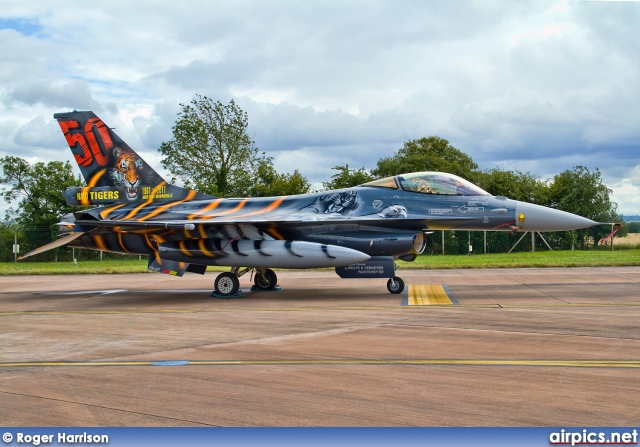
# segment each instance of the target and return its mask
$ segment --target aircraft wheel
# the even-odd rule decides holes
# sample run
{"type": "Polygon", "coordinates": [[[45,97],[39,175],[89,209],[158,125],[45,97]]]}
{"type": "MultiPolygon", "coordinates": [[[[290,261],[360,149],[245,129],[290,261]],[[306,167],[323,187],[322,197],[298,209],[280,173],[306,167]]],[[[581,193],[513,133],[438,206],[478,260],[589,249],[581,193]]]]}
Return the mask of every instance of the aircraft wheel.
{"type": "Polygon", "coordinates": [[[387,285],[388,291],[393,294],[397,294],[401,293],[404,289],[404,281],[399,277],[393,277],[388,280],[387,285]]]}
{"type": "Polygon", "coordinates": [[[217,276],[214,282],[215,293],[221,296],[228,296],[233,295],[237,293],[239,289],[239,281],[236,275],[228,272],[224,272],[217,276]]]}
{"type": "Polygon", "coordinates": [[[256,273],[254,279],[254,283],[257,289],[262,290],[274,290],[277,284],[277,276],[274,271],[270,269],[266,269],[263,273],[256,273]]]}

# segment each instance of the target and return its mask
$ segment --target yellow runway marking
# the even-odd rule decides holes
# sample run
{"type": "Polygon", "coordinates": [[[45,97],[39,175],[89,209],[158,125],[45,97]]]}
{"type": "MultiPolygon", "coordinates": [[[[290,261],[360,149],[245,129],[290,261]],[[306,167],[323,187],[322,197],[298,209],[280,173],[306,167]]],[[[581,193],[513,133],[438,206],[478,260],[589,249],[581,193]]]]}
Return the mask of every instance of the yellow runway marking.
{"type": "Polygon", "coordinates": [[[272,365],[378,365],[382,366],[391,365],[418,366],[504,366],[527,367],[532,366],[545,367],[640,368],[640,360],[561,360],[537,359],[532,360],[464,359],[299,359],[283,360],[273,359],[271,360],[207,360],[155,361],[89,361],[15,362],[8,362],[0,363],[0,368],[15,367],[80,367],[119,366],[230,366],[234,365],[247,366],[272,365]]]}
{"type": "Polygon", "coordinates": [[[442,285],[436,284],[427,284],[425,285],[409,285],[408,294],[408,305],[452,305],[453,303],[444,289],[442,285]]]}

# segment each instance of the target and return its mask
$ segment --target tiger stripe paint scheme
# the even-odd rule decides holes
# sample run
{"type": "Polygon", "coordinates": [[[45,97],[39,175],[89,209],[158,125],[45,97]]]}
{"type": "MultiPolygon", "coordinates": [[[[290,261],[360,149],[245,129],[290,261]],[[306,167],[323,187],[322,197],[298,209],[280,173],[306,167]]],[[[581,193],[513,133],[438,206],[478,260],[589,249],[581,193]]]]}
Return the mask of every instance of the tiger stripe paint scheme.
{"type": "MultiPolygon", "coordinates": [[[[239,286],[237,276],[255,269],[256,288],[274,289],[277,278],[271,267],[304,268],[366,264],[371,257],[393,259],[413,260],[425,248],[426,234],[437,229],[511,231],[555,231],[588,227],[596,222],[567,213],[491,195],[465,180],[450,174],[430,172],[406,174],[379,180],[351,188],[292,196],[230,199],[215,197],[168,183],[155,171],[110,128],[92,112],[74,112],[54,114],[87,183],[86,187],[68,189],[63,193],[70,205],[95,205],[97,207],[65,215],[59,227],[62,239],[27,254],[23,258],[62,245],[149,256],[149,269],[181,276],[186,272],[204,273],[208,265],[233,266],[232,272],[219,275],[214,285],[216,292],[225,295],[236,293],[239,286]]],[[[395,277],[389,279],[388,288],[394,294],[402,291],[402,281],[395,277]]]]}

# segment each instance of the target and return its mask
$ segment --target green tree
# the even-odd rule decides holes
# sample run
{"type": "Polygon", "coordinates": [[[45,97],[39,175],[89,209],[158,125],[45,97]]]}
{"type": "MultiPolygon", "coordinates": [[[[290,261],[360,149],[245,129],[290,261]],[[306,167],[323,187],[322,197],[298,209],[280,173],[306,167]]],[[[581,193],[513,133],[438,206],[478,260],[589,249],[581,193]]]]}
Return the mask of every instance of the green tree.
{"type": "MultiPolygon", "coordinates": [[[[15,223],[5,222],[0,222],[0,262],[10,262],[14,260],[14,256],[12,248],[13,247],[15,234],[14,231],[16,227],[15,223]]],[[[24,244],[22,236],[22,232],[18,232],[18,244],[24,244]]],[[[22,252],[22,246],[21,249],[22,252]]]]}
{"type": "Polygon", "coordinates": [[[180,104],[181,108],[176,122],[172,129],[174,138],[161,144],[159,151],[163,156],[162,165],[188,186],[204,193],[228,197],[248,196],[259,165],[267,160],[264,155],[260,156],[247,132],[248,116],[232,99],[227,105],[204,96],[197,95],[189,104],[180,104]]]}
{"type": "Polygon", "coordinates": [[[637,222],[633,221],[635,222],[630,222],[628,225],[628,233],[640,233],[640,222],[637,222]]]}
{"type": "Polygon", "coordinates": [[[405,142],[403,147],[392,157],[381,158],[377,163],[377,167],[371,173],[378,178],[386,177],[405,173],[427,171],[438,171],[454,174],[474,182],[479,173],[478,166],[469,156],[453,146],[446,139],[435,136],[405,142]]]}
{"type": "Polygon", "coordinates": [[[48,163],[38,162],[32,165],[27,161],[18,157],[8,156],[0,159],[0,164],[2,171],[0,182],[3,186],[1,194],[4,200],[10,203],[17,202],[17,208],[10,208],[4,218],[19,224],[24,231],[25,247],[21,247],[21,253],[51,241],[58,231],[50,227],[61,220],[63,215],[70,212],[77,211],[77,207],[68,206],[62,192],[68,188],[82,185],[80,179],[74,177],[71,164],[67,162],[52,161],[48,163]]]}
{"type": "MultiPolygon", "coordinates": [[[[621,220],[621,216],[617,214],[617,205],[609,199],[612,191],[603,183],[598,167],[593,172],[583,166],[577,166],[570,170],[566,170],[555,176],[549,187],[548,201],[545,205],[582,216],[598,222],[609,222],[621,220]]],[[[590,228],[577,231],[570,236],[575,236],[575,240],[583,249],[590,242],[594,244],[611,231],[605,226],[595,226],[590,228]]]]}
{"type": "Polygon", "coordinates": [[[497,196],[504,196],[516,200],[539,204],[547,201],[549,187],[546,182],[540,180],[530,173],[523,173],[519,171],[505,171],[498,168],[483,171],[478,177],[478,185],[491,194],[497,196]]]}
{"type": "Polygon", "coordinates": [[[301,175],[296,169],[293,174],[281,174],[276,171],[272,163],[271,158],[266,158],[259,163],[255,179],[248,195],[252,197],[281,196],[309,193],[310,185],[306,178],[301,175]]]}
{"type": "Polygon", "coordinates": [[[371,174],[363,167],[359,169],[349,169],[348,164],[333,167],[332,169],[339,172],[331,176],[331,180],[327,182],[323,182],[323,187],[328,190],[335,189],[348,188],[366,183],[375,179],[376,177],[371,174]]]}

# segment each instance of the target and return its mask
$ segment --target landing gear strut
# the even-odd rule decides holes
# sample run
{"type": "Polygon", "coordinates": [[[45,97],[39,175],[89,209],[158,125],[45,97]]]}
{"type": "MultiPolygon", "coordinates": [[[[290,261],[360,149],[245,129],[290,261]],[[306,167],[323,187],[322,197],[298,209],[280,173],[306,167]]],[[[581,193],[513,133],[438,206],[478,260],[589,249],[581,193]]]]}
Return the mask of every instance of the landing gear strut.
{"type": "MultiPolygon", "coordinates": [[[[395,294],[399,294],[403,292],[404,288],[404,282],[399,276],[394,276],[388,280],[387,284],[387,288],[390,293],[395,294]]],[[[394,261],[393,266],[394,273],[398,268],[397,263],[396,265],[394,261]]]]}

